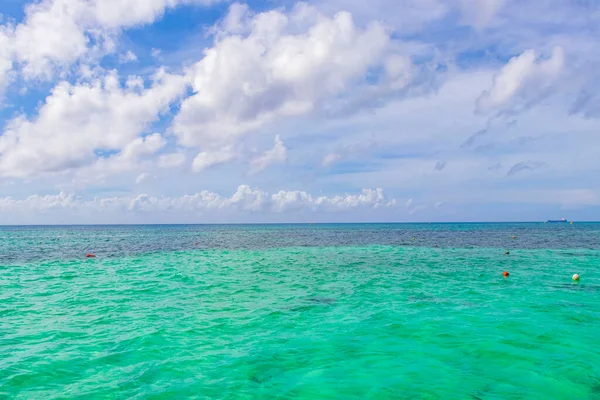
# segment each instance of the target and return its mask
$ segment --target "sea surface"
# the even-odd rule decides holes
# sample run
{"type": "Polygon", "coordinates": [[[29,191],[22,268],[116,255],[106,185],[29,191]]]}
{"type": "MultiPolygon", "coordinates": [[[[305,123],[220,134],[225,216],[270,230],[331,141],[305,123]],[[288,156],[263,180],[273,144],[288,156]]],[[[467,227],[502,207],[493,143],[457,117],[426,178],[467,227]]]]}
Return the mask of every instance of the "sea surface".
{"type": "Polygon", "coordinates": [[[526,224],[426,224],[118,226],[0,227],[0,399],[562,399],[600,399],[600,224],[587,223],[561,224],[530,223],[526,224]],[[570,279],[575,272],[582,276],[578,284],[570,279]]]}

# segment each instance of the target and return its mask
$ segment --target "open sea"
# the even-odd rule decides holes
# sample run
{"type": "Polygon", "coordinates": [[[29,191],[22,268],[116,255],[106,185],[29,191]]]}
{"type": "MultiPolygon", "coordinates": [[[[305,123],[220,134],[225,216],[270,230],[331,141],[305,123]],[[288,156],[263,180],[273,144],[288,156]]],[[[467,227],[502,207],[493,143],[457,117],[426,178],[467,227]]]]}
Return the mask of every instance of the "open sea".
{"type": "Polygon", "coordinates": [[[375,224],[0,227],[0,398],[5,399],[583,399],[600,399],[600,223],[557,224],[531,223],[527,224],[375,224]],[[580,283],[570,279],[575,272],[581,275],[580,283]]]}

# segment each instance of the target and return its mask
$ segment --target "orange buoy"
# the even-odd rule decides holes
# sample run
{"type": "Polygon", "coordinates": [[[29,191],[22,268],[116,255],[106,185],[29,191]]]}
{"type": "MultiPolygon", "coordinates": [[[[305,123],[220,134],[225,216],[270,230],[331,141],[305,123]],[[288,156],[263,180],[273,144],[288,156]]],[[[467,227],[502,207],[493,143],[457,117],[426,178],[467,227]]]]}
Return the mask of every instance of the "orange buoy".
{"type": "Polygon", "coordinates": [[[510,274],[506,271],[504,271],[503,274],[504,277],[508,277],[510,274]]]}
{"type": "Polygon", "coordinates": [[[95,258],[96,256],[96,255],[91,253],[87,253],[86,256],[86,258],[95,258]]]}
{"type": "Polygon", "coordinates": [[[580,278],[579,274],[574,274],[572,277],[573,281],[579,281],[580,279],[580,278]]]}

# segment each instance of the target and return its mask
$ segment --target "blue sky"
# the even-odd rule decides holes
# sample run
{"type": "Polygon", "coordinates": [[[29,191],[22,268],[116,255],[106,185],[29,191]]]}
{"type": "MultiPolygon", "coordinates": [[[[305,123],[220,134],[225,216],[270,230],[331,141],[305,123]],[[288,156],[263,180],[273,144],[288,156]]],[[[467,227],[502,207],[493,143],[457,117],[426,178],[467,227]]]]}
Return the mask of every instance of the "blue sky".
{"type": "Polygon", "coordinates": [[[575,220],[600,220],[600,169],[599,135],[600,100],[599,3],[571,0],[372,0],[254,1],[243,3],[221,0],[5,0],[0,5],[0,223],[148,223],[422,221],[533,221],[563,217],[575,220]]]}

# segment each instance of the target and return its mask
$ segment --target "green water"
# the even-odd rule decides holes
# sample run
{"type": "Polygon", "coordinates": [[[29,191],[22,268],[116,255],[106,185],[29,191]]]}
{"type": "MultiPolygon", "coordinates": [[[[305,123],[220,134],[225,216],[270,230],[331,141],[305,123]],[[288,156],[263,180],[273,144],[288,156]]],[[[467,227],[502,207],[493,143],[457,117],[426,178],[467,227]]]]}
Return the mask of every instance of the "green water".
{"type": "Polygon", "coordinates": [[[299,247],[256,249],[203,249],[180,251],[159,251],[130,256],[17,263],[0,267],[0,398],[15,399],[165,399],[180,398],[239,399],[600,399],[600,278],[597,263],[600,252],[592,250],[513,249],[508,257],[501,249],[483,248],[464,249],[370,245],[363,246],[299,247]],[[583,276],[580,284],[570,281],[575,271],[583,276]],[[504,269],[512,273],[508,279],[501,277],[504,269]]]}

